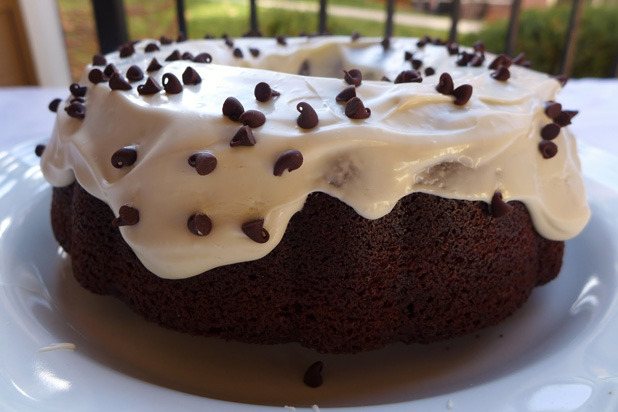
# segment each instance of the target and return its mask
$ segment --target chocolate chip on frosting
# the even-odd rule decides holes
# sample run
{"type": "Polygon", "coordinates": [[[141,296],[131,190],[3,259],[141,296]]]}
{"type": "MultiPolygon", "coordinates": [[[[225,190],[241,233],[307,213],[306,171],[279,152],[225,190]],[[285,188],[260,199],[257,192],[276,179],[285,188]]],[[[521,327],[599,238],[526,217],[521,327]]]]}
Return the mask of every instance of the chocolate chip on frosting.
{"type": "Polygon", "coordinates": [[[512,63],[516,65],[522,65],[525,61],[525,53],[521,52],[516,57],[512,59],[512,63]]]}
{"type": "Polygon", "coordinates": [[[413,69],[416,70],[420,69],[420,68],[423,64],[422,60],[418,59],[412,59],[411,62],[413,69]]]}
{"type": "Polygon", "coordinates": [[[493,195],[491,200],[490,209],[491,215],[495,218],[499,218],[507,215],[513,210],[513,206],[509,205],[508,203],[504,202],[502,194],[497,191],[493,195]]]}
{"type": "Polygon", "coordinates": [[[468,102],[472,95],[473,90],[472,86],[468,84],[465,84],[458,87],[453,90],[452,94],[455,98],[453,103],[456,105],[464,105],[468,102]]]}
{"type": "Polygon", "coordinates": [[[85,118],[86,109],[84,104],[80,102],[76,101],[75,101],[65,108],[66,113],[71,117],[79,119],[81,119],[85,118]]]}
{"type": "Polygon", "coordinates": [[[425,76],[431,76],[435,74],[435,69],[431,67],[426,67],[424,71],[425,76]]]}
{"type": "Polygon", "coordinates": [[[114,73],[119,72],[119,71],[113,63],[109,63],[105,68],[103,72],[105,76],[109,78],[114,73]]]}
{"type": "Polygon", "coordinates": [[[298,126],[304,129],[311,129],[317,126],[319,122],[318,115],[310,104],[305,102],[298,103],[296,108],[300,113],[297,119],[298,126]]]}
{"type": "Polygon", "coordinates": [[[362,79],[362,73],[357,69],[353,69],[349,71],[344,70],[344,79],[348,84],[353,85],[357,87],[361,85],[362,79]]]}
{"type": "Polygon", "coordinates": [[[554,119],[559,116],[562,111],[562,105],[559,103],[552,101],[546,101],[544,104],[544,111],[547,116],[552,119],[554,119]]]}
{"type": "Polygon", "coordinates": [[[579,112],[580,111],[574,110],[564,110],[563,113],[566,113],[569,117],[571,119],[576,116],[579,112]]]}
{"type": "Polygon", "coordinates": [[[256,219],[251,221],[243,223],[241,227],[242,230],[249,238],[257,243],[266,243],[269,239],[269,234],[267,230],[263,228],[264,223],[264,219],[256,219]]]}
{"type": "Polygon", "coordinates": [[[353,97],[346,103],[345,108],[345,113],[347,117],[354,119],[365,119],[370,117],[371,111],[369,108],[366,108],[360,98],[356,97],[353,97]]]}
{"type": "Polygon", "coordinates": [[[356,97],[356,90],[355,86],[352,85],[347,87],[336,96],[336,101],[341,103],[349,101],[351,98],[356,97]]]}
{"type": "Polygon", "coordinates": [[[144,84],[137,87],[137,90],[140,95],[150,95],[155,94],[161,91],[163,89],[162,88],[159,84],[153,77],[149,76],[144,84]]]}
{"type": "Polygon", "coordinates": [[[53,112],[57,112],[58,107],[62,100],[60,98],[56,98],[51,101],[48,106],[48,109],[53,112]]]}
{"type": "Polygon", "coordinates": [[[143,79],[144,78],[144,74],[142,70],[139,66],[135,65],[131,65],[127,71],[126,75],[128,80],[132,82],[139,81],[143,79]]]}
{"type": "Polygon", "coordinates": [[[477,52],[483,53],[486,51],[486,47],[484,43],[482,41],[478,41],[473,44],[473,49],[477,52]]]}
{"type": "Polygon", "coordinates": [[[287,46],[287,41],[286,37],[281,35],[278,35],[274,38],[276,38],[277,44],[285,46],[287,46]]]}
{"type": "Polygon", "coordinates": [[[153,58],[149,64],[146,70],[148,72],[158,71],[158,70],[162,68],[162,66],[158,61],[156,58],[153,58]]]}
{"type": "Polygon", "coordinates": [[[193,60],[194,58],[193,54],[187,51],[181,55],[181,59],[184,60],[193,60]]]}
{"type": "Polygon", "coordinates": [[[422,82],[422,77],[420,73],[418,71],[414,70],[406,70],[399,73],[399,74],[394,81],[394,83],[405,83],[422,82]]]}
{"type": "Polygon", "coordinates": [[[446,47],[447,51],[449,55],[457,55],[459,52],[459,46],[457,43],[453,42],[447,42],[446,47]]]}
{"type": "Polygon", "coordinates": [[[197,173],[202,176],[207,175],[213,172],[217,165],[217,159],[213,154],[205,152],[199,152],[194,154],[189,157],[188,162],[190,166],[195,168],[197,173]]]}
{"type": "Polygon", "coordinates": [[[250,54],[254,57],[258,57],[260,53],[259,49],[255,48],[249,48],[249,50],[250,54]]]}
{"type": "Polygon", "coordinates": [[[93,58],[92,64],[95,66],[105,66],[107,63],[105,56],[102,54],[98,53],[94,55],[93,58]]]}
{"type": "Polygon", "coordinates": [[[162,83],[166,93],[171,94],[177,94],[182,92],[183,88],[182,84],[179,80],[174,74],[170,73],[165,73],[162,77],[162,83]]]}
{"type": "Polygon", "coordinates": [[[499,54],[492,62],[488,67],[488,68],[492,70],[496,70],[500,67],[498,66],[503,66],[506,68],[510,67],[510,66],[512,62],[510,58],[504,54],[499,54]]]}
{"type": "Polygon", "coordinates": [[[223,115],[227,116],[229,118],[234,121],[238,121],[240,117],[244,112],[244,108],[240,102],[236,98],[232,97],[228,97],[224,102],[222,108],[223,115]]]}
{"type": "Polygon", "coordinates": [[[274,165],[273,174],[276,176],[281,176],[286,169],[291,172],[301,167],[303,161],[303,157],[301,152],[297,150],[288,150],[280,155],[274,165]]]}
{"type": "Polygon", "coordinates": [[[127,44],[122,45],[119,51],[119,56],[122,58],[128,57],[134,54],[135,50],[133,44],[129,43],[125,43],[127,44]]]}
{"type": "Polygon", "coordinates": [[[115,152],[111,157],[111,161],[112,165],[116,168],[128,167],[133,165],[137,159],[137,151],[132,147],[123,147],[115,152]]]}
{"type": "Polygon", "coordinates": [[[551,123],[546,125],[541,129],[541,135],[542,139],[547,140],[552,140],[556,138],[559,134],[560,132],[560,125],[559,125],[555,123],[551,123]]]}
{"type": "Polygon", "coordinates": [[[280,93],[272,89],[268,83],[264,82],[261,82],[256,85],[254,90],[254,94],[257,100],[261,102],[266,102],[272,98],[270,97],[280,96],[280,93]]]}
{"type": "Polygon", "coordinates": [[[555,123],[561,127],[564,127],[571,124],[571,117],[566,111],[562,111],[553,119],[555,123]]]}
{"type": "Polygon", "coordinates": [[[200,84],[202,80],[196,70],[189,66],[185,69],[185,70],[182,75],[183,83],[186,85],[195,85],[200,84]]]}
{"type": "Polygon", "coordinates": [[[87,91],[87,86],[81,86],[76,83],[74,83],[70,85],[69,89],[72,95],[76,97],[84,97],[87,91]]]}
{"type": "Polygon", "coordinates": [[[46,146],[42,144],[37,144],[35,148],[35,154],[37,157],[41,157],[43,154],[45,150],[46,146]]]}
{"type": "Polygon", "coordinates": [[[212,61],[212,56],[208,53],[207,53],[203,52],[205,53],[200,53],[193,58],[193,62],[200,63],[211,63],[212,61]]]}
{"type": "Polygon", "coordinates": [[[176,49],[164,60],[167,61],[176,61],[181,60],[182,57],[179,51],[176,49]]]}
{"type": "Polygon", "coordinates": [[[139,212],[137,209],[130,206],[127,204],[120,207],[119,212],[119,216],[112,221],[113,225],[118,227],[123,226],[129,226],[137,224],[139,221],[139,212]]]}
{"type": "Polygon", "coordinates": [[[407,51],[405,51],[404,54],[404,61],[411,61],[413,58],[413,52],[407,51]]]}
{"type": "Polygon", "coordinates": [[[153,42],[146,44],[144,51],[147,52],[151,52],[158,51],[160,50],[159,46],[155,43],[151,43],[153,42]]]}
{"type": "Polygon", "coordinates": [[[243,124],[252,128],[256,128],[262,126],[265,122],[266,119],[264,114],[262,112],[255,110],[245,110],[240,116],[238,120],[243,124]]]}
{"type": "Polygon", "coordinates": [[[558,149],[555,143],[551,141],[546,140],[542,140],[539,144],[538,147],[543,157],[543,158],[548,159],[554,157],[557,153],[558,149]]]}
{"type": "Polygon", "coordinates": [[[500,65],[499,65],[495,72],[491,73],[491,75],[490,76],[496,80],[501,81],[507,81],[510,77],[510,72],[506,66],[500,65]]]}
{"type": "Polygon", "coordinates": [[[129,90],[133,87],[124,79],[124,77],[118,73],[113,73],[109,80],[109,86],[111,90],[129,90]]]}
{"type": "Polygon", "coordinates": [[[161,36],[160,39],[160,43],[163,45],[168,45],[172,43],[173,41],[172,39],[165,36],[161,36]]]}
{"type": "Polygon", "coordinates": [[[241,49],[237,47],[233,51],[233,56],[240,59],[244,57],[244,56],[241,49]]]}
{"type": "Polygon", "coordinates": [[[351,41],[354,42],[358,40],[361,36],[359,32],[357,31],[353,31],[351,34],[351,41]]]}
{"type": "Polygon", "coordinates": [[[211,232],[212,228],[212,222],[210,218],[206,214],[200,213],[195,213],[189,217],[187,222],[187,226],[190,232],[198,236],[206,236],[211,232]]]}
{"type": "Polygon", "coordinates": [[[323,362],[318,361],[310,365],[306,371],[303,377],[303,382],[308,386],[313,388],[317,388],[323,384],[323,379],[322,375],[323,367],[323,362]]]}
{"type": "Polygon", "coordinates": [[[176,42],[182,42],[186,41],[186,37],[184,33],[185,32],[179,32],[178,36],[177,37],[176,42]]]}
{"type": "Polygon", "coordinates": [[[389,37],[385,37],[381,42],[381,44],[383,48],[384,51],[386,51],[390,49],[390,39],[389,37]]]}
{"type": "Polygon", "coordinates": [[[256,143],[255,138],[251,129],[249,126],[244,125],[238,130],[230,142],[230,147],[245,146],[254,146],[256,143]]]}
{"type": "Polygon", "coordinates": [[[470,66],[475,67],[479,67],[482,65],[485,60],[484,54],[482,53],[476,53],[471,59],[469,63],[470,66]]]}
{"type": "Polygon", "coordinates": [[[474,56],[474,55],[465,51],[459,53],[456,61],[456,65],[461,67],[465,67],[471,61],[474,56]]]}
{"type": "Polygon", "coordinates": [[[109,80],[100,69],[93,69],[89,72],[88,77],[89,81],[93,83],[93,84],[97,84],[101,83],[106,82],[109,80]]]}
{"type": "Polygon", "coordinates": [[[440,94],[447,95],[451,95],[453,92],[454,88],[454,84],[451,76],[447,73],[443,73],[440,77],[438,85],[437,84],[436,89],[440,94]]]}

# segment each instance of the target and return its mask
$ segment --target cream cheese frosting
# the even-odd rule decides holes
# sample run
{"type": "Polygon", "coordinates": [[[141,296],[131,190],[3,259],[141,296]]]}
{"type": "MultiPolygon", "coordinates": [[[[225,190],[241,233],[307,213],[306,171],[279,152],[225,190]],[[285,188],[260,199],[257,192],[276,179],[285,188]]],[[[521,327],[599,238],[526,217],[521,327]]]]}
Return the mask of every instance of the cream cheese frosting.
{"type": "MultiPolygon", "coordinates": [[[[117,216],[124,204],[140,211],[138,224],[120,227],[121,234],[147,269],[163,278],[186,278],[223,265],[258,259],[269,253],[281,240],[291,217],[302,208],[307,195],[316,191],[330,194],[354,208],[363,217],[375,220],[387,214],[402,197],[418,191],[448,198],[490,202],[497,190],[505,200],[525,203],[537,231],[547,239],[564,240],[579,234],[590,217],[575,142],[568,128],[562,127],[554,141],[559,151],[546,160],[539,151],[542,127],[553,121],[545,114],[544,103],[555,100],[561,84],[547,75],[514,65],[506,82],[492,78],[487,66],[495,56],[488,55],[481,67],[460,67],[444,45],[417,46],[417,39],[392,38],[386,51],[377,38],[318,37],[287,39],[285,46],[269,38],[236,38],[232,49],[222,40],[198,40],[162,45],[152,39],[136,43],[134,54],[122,58],[117,51],[106,56],[107,63],[113,63],[124,77],[132,64],[144,71],[154,57],[164,66],[130,85],[131,90],[111,90],[106,82],[94,84],[88,80],[89,66],[79,84],[86,86],[84,119],[73,118],[59,108],[54,133],[42,156],[41,166],[46,179],[54,186],[67,186],[75,180],[91,194],[107,203],[117,216]],[[222,106],[227,97],[236,97],[246,110],[257,110],[265,115],[265,124],[251,129],[256,145],[231,147],[229,143],[242,125],[222,114],[222,106]],[[335,98],[348,85],[343,79],[343,70],[360,69],[364,79],[355,92],[372,114],[367,119],[350,119],[335,98]],[[163,75],[170,72],[180,79],[189,65],[201,76],[201,84],[183,86],[182,92],[140,95],[137,90],[150,74],[161,85],[163,75]],[[410,62],[403,59],[405,50],[436,72],[417,83],[392,83],[380,80],[383,75],[394,80],[401,71],[410,69],[410,62]],[[456,86],[468,84],[474,88],[466,105],[453,105],[454,98],[435,91],[441,73],[450,73],[456,86]],[[302,153],[301,167],[276,176],[272,169],[282,153],[292,150],[302,153]],[[217,159],[213,172],[200,176],[187,160],[196,153],[209,153],[217,159]],[[320,119],[316,128],[303,129],[297,123],[299,102],[309,103],[320,119]],[[188,218],[198,212],[207,215],[213,226],[207,236],[197,236],[187,228],[188,218]],[[243,223],[261,219],[270,239],[262,244],[252,240],[242,229],[243,223]],[[124,146],[134,148],[138,155],[134,164],[118,168],[111,164],[112,155],[124,146]],[[211,54],[213,63],[197,63],[190,60],[164,61],[173,51],[211,54]],[[264,81],[281,94],[263,103],[254,96],[255,85],[264,81]],[[146,45],[155,42],[161,50],[145,53],[146,45]],[[312,76],[298,76],[299,69],[308,70],[312,76]],[[249,49],[259,49],[257,57],[249,49]]],[[[60,107],[69,105],[70,97],[60,107]]]]}

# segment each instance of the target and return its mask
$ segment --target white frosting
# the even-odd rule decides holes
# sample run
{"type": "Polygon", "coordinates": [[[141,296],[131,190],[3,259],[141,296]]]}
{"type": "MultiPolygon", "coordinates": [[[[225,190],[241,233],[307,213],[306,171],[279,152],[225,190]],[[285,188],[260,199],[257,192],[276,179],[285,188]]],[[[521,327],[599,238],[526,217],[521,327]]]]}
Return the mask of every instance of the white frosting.
{"type": "Polygon", "coordinates": [[[287,46],[277,44],[274,39],[234,39],[235,46],[241,49],[245,58],[236,58],[222,40],[191,41],[162,46],[159,52],[143,53],[147,40],[136,44],[137,54],[124,59],[113,53],[106,57],[124,74],[133,63],[145,69],[154,56],[165,66],[151,75],[160,83],[164,73],[174,73],[180,80],[187,66],[193,67],[203,79],[200,85],[186,86],[181,94],[138,95],[136,81],[130,91],[111,91],[107,83],[91,84],[86,72],[79,84],[88,85],[85,119],[70,118],[63,109],[70,99],[60,105],[55,130],[42,158],[42,172],[53,186],[65,186],[76,180],[91,194],[107,203],[116,214],[127,203],[139,210],[139,224],[121,227],[122,236],[149,270],[164,278],[186,278],[218,266],[262,258],[280,242],[291,216],[302,208],[308,194],[317,191],[336,196],[366,218],[376,219],[390,212],[399,199],[412,192],[425,192],[449,198],[488,201],[498,189],[506,201],[524,201],[538,232],[547,239],[562,240],[578,235],[590,218],[573,135],[564,127],[554,141],[559,149],[555,158],[543,159],[538,148],[541,128],[552,121],[544,114],[544,101],[553,100],[561,85],[547,75],[511,65],[511,77],[506,83],[492,79],[487,66],[495,56],[488,56],[482,67],[458,67],[444,46],[429,45],[417,50],[415,39],[394,38],[386,53],[377,38],[352,41],[347,37],[289,38],[287,46]],[[230,141],[241,125],[222,115],[223,101],[232,95],[247,109],[263,111],[267,123],[252,130],[257,143],[251,147],[230,147],[230,141]],[[342,69],[360,69],[365,80],[355,91],[371,112],[369,119],[353,120],[344,115],[344,105],[336,102],[335,97],[345,86],[342,69]],[[437,73],[418,83],[394,84],[378,80],[384,75],[392,79],[411,66],[403,57],[407,49],[437,73]],[[434,89],[442,72],[451,73],[456,87],[466,83],[474,86],[471,100],[463,106],[453,105],[453,97],[440,94],[434,89]],[[301,152],[305,161],[299,169],[274,177],[272,167],[280,154],[292,148],[301,152]],[[186,160],[199,150],[215,154],[218,164],[212,173],[201,177],[186,160]],[[241,224],[261,217],[271,238],[265,243],[256,243],[242,232],[241,224]],[[305,131],[297,126],[297,103],[308,102],[318,114],[319,125],[305,131]],[[187,218],[197,212],[205,213],[212,220],[212,232],[206,236],[196,236],[187,229],[187,218]],[[139,154],[134,165],[117,169],[110,162],[113,152],[123,147],[134,146],[139,154]],[[210,52],[213,64],[163,60],[175,49],[193,53],[210,52]],[[254,86],[265,81],[282,95],[262,104],[254,98],[254,86]],[[309,62],[312,78],[295,74],[305,60],[309,62]],[[250,46],[261,50],[257,58],[249,53],[250,46]]]}

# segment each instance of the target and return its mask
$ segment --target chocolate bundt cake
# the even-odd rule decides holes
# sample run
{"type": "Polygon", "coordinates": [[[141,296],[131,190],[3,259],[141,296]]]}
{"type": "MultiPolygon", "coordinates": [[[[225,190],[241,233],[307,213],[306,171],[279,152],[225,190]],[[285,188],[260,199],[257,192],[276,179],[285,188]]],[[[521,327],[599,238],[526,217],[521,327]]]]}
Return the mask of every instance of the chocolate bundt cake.
{"type": "Polygon", "coordinates": [[[378,348],[393,342],[430,342],[469,333],[503,320],[524,303],[534,287],[552,280],[560,271],[564,241],[582,231],[589,217],[574,139],[566,127],[577,112],[565,110],[554,100],[561,82],[518,65],[523,59],[488,55],[478,43],[473,50],[428,39],[367,39],[355,37],[202,40],[178,43],[149,40],[125,46],[118,52],[94,58],[80,82],[71,86],[72,96],[59,104],[56,129],[42,156],[42,171],[53,187],[52,226],[59,243],[70,254],[75,278],[95,293],[115,295],[144,317],[179,331],[256,343],[297,342],[323,352],[354,352],[378,348]]]}

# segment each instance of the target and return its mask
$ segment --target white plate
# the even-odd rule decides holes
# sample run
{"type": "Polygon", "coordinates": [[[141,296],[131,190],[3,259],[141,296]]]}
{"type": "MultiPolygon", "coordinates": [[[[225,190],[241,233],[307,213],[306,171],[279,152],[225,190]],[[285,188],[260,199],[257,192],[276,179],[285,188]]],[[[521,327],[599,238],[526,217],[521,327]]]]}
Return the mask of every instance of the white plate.
{"type": "Polygon", "coordinates": [[[392,345],[384,349],[357,355],[322,355],[295,345],[262,346],[242,344],[179,334],[146,322],[112,298],[95,295],[80,288],[73,279],[66,256],[60,253],[49,226],[50,189],[43,179],[31,143],[0,153],[0,411],[137,411],[277,411],[289,404],[306,410],[316,403],[323,410],[398,411],[521,411],[538,412],[561,411],[618,411],[618,258],[618,161],[595,148],[583,147],[582,152],[593,216],[582,235],[567,243],[563,271],[556,281],[535,290],[528,303],[506,322],[474,335],[432,345],[392,345]],[[314,390],[301,382],[306,367],[318,359],[324,362],[324,384],[314,390]],[[73,343],[76,350],[39,351],[56,343],[73,343]]]}

